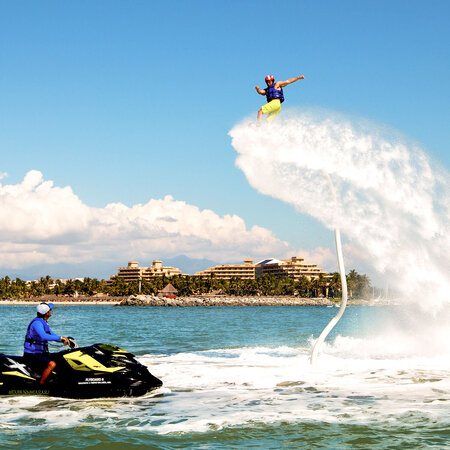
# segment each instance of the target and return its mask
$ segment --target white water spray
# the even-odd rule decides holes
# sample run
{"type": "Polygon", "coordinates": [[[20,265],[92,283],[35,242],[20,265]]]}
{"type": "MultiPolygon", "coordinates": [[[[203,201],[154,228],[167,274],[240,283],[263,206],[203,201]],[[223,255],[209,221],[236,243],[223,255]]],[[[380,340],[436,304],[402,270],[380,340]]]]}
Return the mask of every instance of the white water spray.
{"type": "Polygon", "coordinates": [[[340,235],[340,231],[336,228],[335,233],[336,252],[338,259],[339,271],[341,276],[342,288],[342,297],[340,307],[338,312],[330,321],[326,327],[322,331],[313,348],[310,359],[310,363],[313,364],[322,344],[330,332],[338,322],[342,316],[346,308],[348,295],[344,261],[343,257],[341,240],[340,235]]]}
{"type": "MultiPolygon", "coordinates": [[[[339,311],[330,321],[320,334],[313,348],[310,358],[310,363],[313,364],[322,344],[330,332],[338,322],[344,313],[347,303],[348,296],[346,276],[345,267],[342,249],[342,244],[340,234],[340,230],[336,228],[334,232],[335,236],[336,253],[338,261],[339,271],[341,279],[341,286],[342,296],[339,311]]],[[[337,202],[336,193],[334,187],[328,174],[324,173],[329,183],[330,189],[333,195],[333,199],[336,207],[337,202]]]]}
{"type": "Polygon", "coordinates": [[[449,175],[447,171],[434,165],[422,149],[394,133],[373,124],[359,124],[329,113],[321,115],[309,113],[278,120],[270,125],[255,126],[252,122],[246,121],[234,127],[230,132],[232,144],[238,153],[236,164],[245,174],[250,184],[260,192],[275,197],[292,204],[301,212],[315,217],[330,229],[340,229],[349,241],[348,251],[354,259],[364,260],[385,277],[390,286],[401,292],[408,302],[415,302],[425,310],[437,311],[449,305],[450,279],[450,240],[447,233],[450,223],[449,175]],[[323,172],[331,178],[337,194],[338,203],[335,202],[323,172]]]}

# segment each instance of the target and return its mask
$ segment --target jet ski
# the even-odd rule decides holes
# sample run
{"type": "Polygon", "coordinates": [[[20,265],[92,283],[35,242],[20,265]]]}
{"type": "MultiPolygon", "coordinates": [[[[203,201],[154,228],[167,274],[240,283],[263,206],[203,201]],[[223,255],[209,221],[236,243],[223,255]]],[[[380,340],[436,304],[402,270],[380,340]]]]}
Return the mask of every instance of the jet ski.
{"type": "Polygon", "coordinates": [[[42,373],[37,372],[19,356],[10,356],[0,353],[0,395],[29,395],[50,396],[79,399],[141,396],[163,385],[162,381],[151,374],[145,365],[138,362],[133,354],[114,345],[100,343],[85,347],[79,348],[73,338],[69,338],[71,349],[52,354],[57,365],[43,385],[39,384],[42,373]]]}

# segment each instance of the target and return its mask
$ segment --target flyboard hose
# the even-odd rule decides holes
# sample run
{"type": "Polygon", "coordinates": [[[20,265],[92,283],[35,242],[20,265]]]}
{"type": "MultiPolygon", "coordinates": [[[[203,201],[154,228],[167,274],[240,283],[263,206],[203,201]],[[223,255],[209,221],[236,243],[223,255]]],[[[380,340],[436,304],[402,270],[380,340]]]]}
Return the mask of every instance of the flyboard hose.
{"type": "MultiPolygon", "coordinates": [[[[342,316],[346,307],[348,295],[347,292],[347,286],[344,263],[340,233],[339,229],[337,227],[334,232],[335,238],[337,256],[342,288],[342,297],[339,311],[330,321],[326,327],[322,331],[313,348],[310,359],[310,363],[313,364],[322,344],[329,333],[334,327],[342,316]]],[[[336,196],[334,188],[330,178],[328,174],[326,174],[335,202],[336,202],[336,196]]]]}

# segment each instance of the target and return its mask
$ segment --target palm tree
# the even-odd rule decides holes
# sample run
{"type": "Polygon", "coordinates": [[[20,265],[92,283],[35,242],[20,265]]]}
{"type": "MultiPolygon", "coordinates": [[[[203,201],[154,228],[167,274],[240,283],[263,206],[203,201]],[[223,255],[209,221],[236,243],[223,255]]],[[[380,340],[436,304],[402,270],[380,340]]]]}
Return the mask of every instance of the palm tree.
{"type": "Polygon", "coordinates": [[[330,296],[335,299],[340,293],[342,288],[341,283],[340,274],[337,272],[333,272],[329,281],[330,296]]]}
{"type": "Polygon", "coordinates": [[[308,293],[310,289],[310,283],[309,279],[305,276],[303,275],[297,280],[295,284],[298,294],[302,297],[307,297],[308,293]]]}
{"type": "Polygon", "coordinates": [[[353,297],[353,293],[358,283],[358,273],[353,268],[348,274],[346,277],[347,279],[347,285],[349,297],[351,298],[353,297]]]}

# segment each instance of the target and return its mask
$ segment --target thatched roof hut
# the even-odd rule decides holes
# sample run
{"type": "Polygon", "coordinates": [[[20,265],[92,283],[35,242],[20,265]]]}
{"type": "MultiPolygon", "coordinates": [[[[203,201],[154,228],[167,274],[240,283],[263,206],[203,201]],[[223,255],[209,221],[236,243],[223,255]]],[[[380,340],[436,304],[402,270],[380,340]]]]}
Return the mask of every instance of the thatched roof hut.
{"type": "Polygon", "coordinates": [[[157,296],[161,297],[172,298],[176,298],[178,291],[173,285],[169,283],[163,289],[159,291],[158,292],[157,296]]]}

